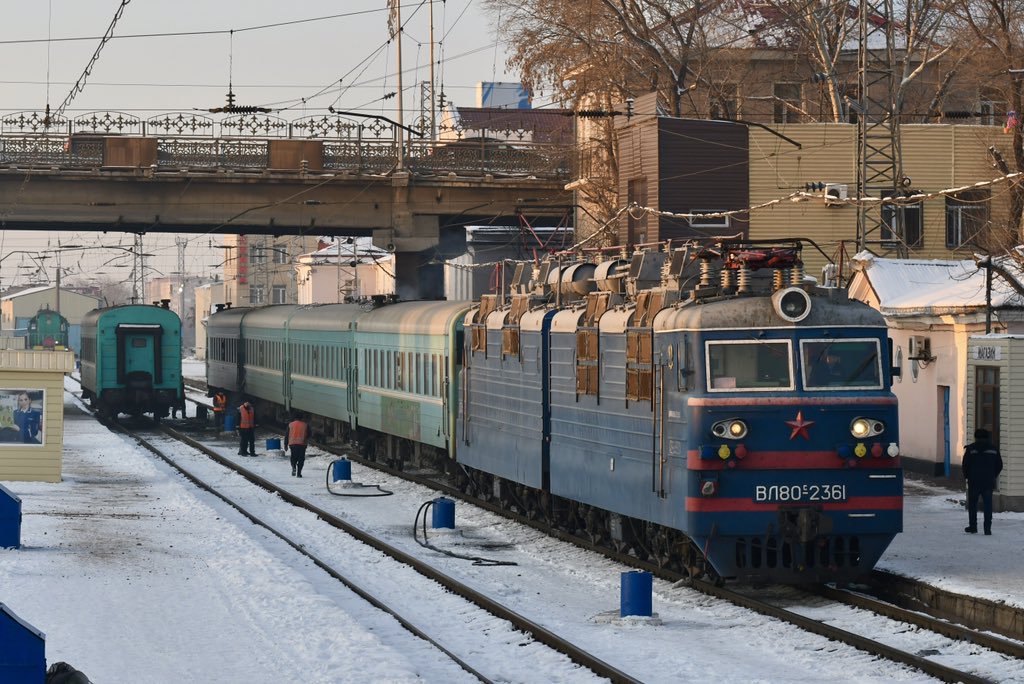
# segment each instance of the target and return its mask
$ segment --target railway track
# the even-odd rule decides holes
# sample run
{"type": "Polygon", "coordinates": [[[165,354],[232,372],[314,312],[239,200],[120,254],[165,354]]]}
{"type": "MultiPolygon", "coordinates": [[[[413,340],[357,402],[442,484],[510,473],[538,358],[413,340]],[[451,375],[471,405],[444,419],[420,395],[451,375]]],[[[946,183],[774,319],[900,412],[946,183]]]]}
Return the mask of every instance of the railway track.
{"type": "MultiPolygon", "coordinates": [[[[906,609],[861,593],[824,586],[813,592],[799,592],[791,588],[769,588],[751,592],[694,580],[589,542],[488,502],[468,499],[472,504],[513,519],[552,536],[599,553],[617,562],[649,571],[656,576],[671,582],[682,582],[701,592],[788,623],[808,631],[890,660],[916,668],[943,681],[956,682],[1004,681],[1013,677],[1024,664],[1024,644],[996,637],[989,633],[992,627],[957,625],[945,619],[906,609]],[[990,654],[984,662],[1005,663],[1005,670],[996,667],[972,671],[959,670],[941,662],[964,648],[990,654]],[[871,620],[870,637],[844,628],[842,624],[852,621],[863,622],[865,612],[877,615],[871,620]],[[846,606],[847,615],[845,619],[837,606],[846,606]],[[901,635],[917,633],[915,640],[901,635]]],[[[322,450],[339,455],[343,453],[353,461],[436,490],[449,496],[465,499],[462,493],[443,480],[443,475],[412,474],[354,456],[351,450],[318,445],[322,450]]],[[[915,581],[902,578],[903,582],[913,585],[915,581]]]]}
{"type": "MultiPolygon", "coordinates": [[[[390,615],[416,636],[429,642],[467,672],[483,682],[502,681],[508,677],[508,661],[523,662],[522,682],[537,674],[526,653],[532,650],[536,662],[551,661],[556,653],[591,671],[595,677],[617,682],[637,683],[641,680],[603,661],[563,636],[529,619],[463,582],[332,513],[279,486],[165,423],[152,425],[152,432],[168,437],[243,478],[260,489],[277,497],[286,505],[308,511],[325,524],[382,553],[393,561],[413,570],[422,577],[423,586],[392,587],[387,593],[403,597],[401,609],[381,598],[379,592],[365,589],[360,581],[315,550],[323,541],[316,541],[316,532],[299,533],[289,530],[268,516],[259,514],[239,494],[229,494],[209,481],[175,455],[181,448],[168,449],[154,434],[131,430],[117,423],[108,423],[109,428],[122,432],[178,471],[198,488],[220,499],[237,510],[254,524],[268,531],[376,608],[390,615]],[[463,606],[452,607],[463,619],[451,629],[441,629],[436,621],[427,624],[408,613],[423,613],[424,609],[409,611],[407,604],[412,596],[419,596],[430,602],[432,615],[437,612],[431,597],[438,594],[438,585],[487,615],[467,616],[468,608],[463,606]],[[496,630],[496,638],[485,646],[460,649],[446,644],[472,643],[465,633],[468,624],[481,624],[496,619],[508,622],[512,629],[496,630]],[[511,630],[529,635],[535,643],[524,642],[523,637],[507,638],[511,630]],[[501,663],[501,672],[488,672],[491,663],[501,663]],[[554,654],[537,655],[537,650],[551,650],[554,654]]],[[[382,567],[375,572],[381,576],[396,574],[395,570],[382,567]]]]}

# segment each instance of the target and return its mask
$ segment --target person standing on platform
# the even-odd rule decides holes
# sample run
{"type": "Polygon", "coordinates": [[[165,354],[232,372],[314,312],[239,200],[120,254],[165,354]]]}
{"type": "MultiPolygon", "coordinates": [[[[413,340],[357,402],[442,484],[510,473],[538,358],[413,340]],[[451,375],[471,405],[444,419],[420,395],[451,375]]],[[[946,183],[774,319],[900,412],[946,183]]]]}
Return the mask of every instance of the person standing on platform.
{"type": "Polygon", "coordinates": [[[290,460],[292,468],[292,476],[301,478],[305,458],[305,454],[311,431],[309,425],[304,419],[303,414],[297,412],[289,424],[285,437],[285,448],[290,449],[290,460]]]}
{"type": "Polygon", "coordinates": [[[984,534],[991,535],[993,502],[992,497],[997,478],[1003,467],[1000,451],[997,446],[992,443],[989,431],[983,428],[979,428],[974,431],[975,442],[966,446],[962,462],[962,471],[967,484],[967,505],[970,524],[964,530],[968,533],[977,533],[977,503],[980,496],[983,502],[983,514],[984,534]]]}
{"type": "Polygon", "coordinates": [[[213,397],[213,406],[215,429],[218,432],[223,431],[225,414],[227,409],[228,399],[226,394],[222,391],[218,390],[213,397]]]}
{"type": "Polygon", "coordinates": [[[239,417],[238,430],[240,439],[239,446],[238,455],[245,456],[255,457],[255,411],[251,403],[246,400],[238,407],[239,417]]]}

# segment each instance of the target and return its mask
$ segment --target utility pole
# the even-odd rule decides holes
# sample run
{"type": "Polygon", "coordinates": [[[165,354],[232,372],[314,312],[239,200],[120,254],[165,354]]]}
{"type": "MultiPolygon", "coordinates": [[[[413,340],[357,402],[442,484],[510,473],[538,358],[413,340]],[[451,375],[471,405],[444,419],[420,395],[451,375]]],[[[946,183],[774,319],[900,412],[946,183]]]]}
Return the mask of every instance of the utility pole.
{"type": "Polygon", "coordinates": [[[175,236],[175,242],[178,252],[179,295],[179,312],[183,327],[184,326],[186,314],[185,309],[185,249],[188,243],[188,239],[183,236],[175,236]]]}
{"type": "Polygon", "coordinates": [[[141,302],[145,295],[144,288],[145,281],[144,274],[144,240],[142,234],[134,234],[132,253],[133,257],[132,262],[132,303],[137,304],[141,302]]]}
{"type": "Polygon", "coordinates": [[[396,127],[397,155],[395,171],[404,171],[404,131],[401,124],[404,124],[402,58],[401,44],[402,32],[400,5],[400,0],[389,0],[389,35],[391,39],[396,41],[397,51],[397,120],[400,125],[396,127]]]}
{"type": "Polygon", "coordinates": [[[433,0],[429,0],[429,15],[430,67],[430,138],[431,142],[436,141],[436,101],[435,94],[436,90],[435,83],[435,55],[434,50],[435,46],[434,35],[433,6],[433,0]]]}

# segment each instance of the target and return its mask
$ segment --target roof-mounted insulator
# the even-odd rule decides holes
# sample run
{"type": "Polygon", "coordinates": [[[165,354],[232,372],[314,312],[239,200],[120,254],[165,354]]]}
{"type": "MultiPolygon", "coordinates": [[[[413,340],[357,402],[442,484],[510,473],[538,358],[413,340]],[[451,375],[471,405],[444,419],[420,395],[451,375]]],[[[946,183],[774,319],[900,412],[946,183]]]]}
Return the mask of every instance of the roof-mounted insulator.
{"type": "Polygon", "coordinates": [[[751,272],[746,263],[741,263],[739,267],[737,276],[738,278],[738,287],[737,292],[742,294],[750,292],[750,284],[751,272]]]}
{"type": "Polygon", "coordinates": [[[728,268],[723,268],[721,272],[721,287],[724,293],[731,293],[734,287],[733,270],[728,268]]]}
{"type": "Polygon", "coordinates": [[[792,286],[803,286],[804,272],[802,262],[798,261],[793,264],[793,265],[790,271],[790,282],[792,286]]]}
{"type": "Polygon", "coordinates": [[[713,285],[712,279],[713,277],[713,272],[710,260],[706,258],[702,258],[700,262],[700,287],[709,287],[713,285]]]}

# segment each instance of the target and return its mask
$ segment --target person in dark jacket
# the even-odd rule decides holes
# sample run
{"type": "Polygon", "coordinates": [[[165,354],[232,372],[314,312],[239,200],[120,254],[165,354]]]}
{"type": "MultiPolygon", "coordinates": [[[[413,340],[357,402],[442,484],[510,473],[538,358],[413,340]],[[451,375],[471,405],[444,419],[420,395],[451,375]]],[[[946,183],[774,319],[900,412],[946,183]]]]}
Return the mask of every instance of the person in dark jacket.
{"type": "Polygon", "coordinates": [[[974,431],[975,442],[966,446],[962,462],[962,470],[967,483],[967,505],[969,517],[969,524],[964,531],[968,533],[977,533],[977,499],[981,496],[983,503],[984,534],[991,535],[992,517],[992,497],[997,478],[1003,467],[1001,455],[997,446],[992,443],[989,431],[983,428],[979,428],[974,431]]]}

